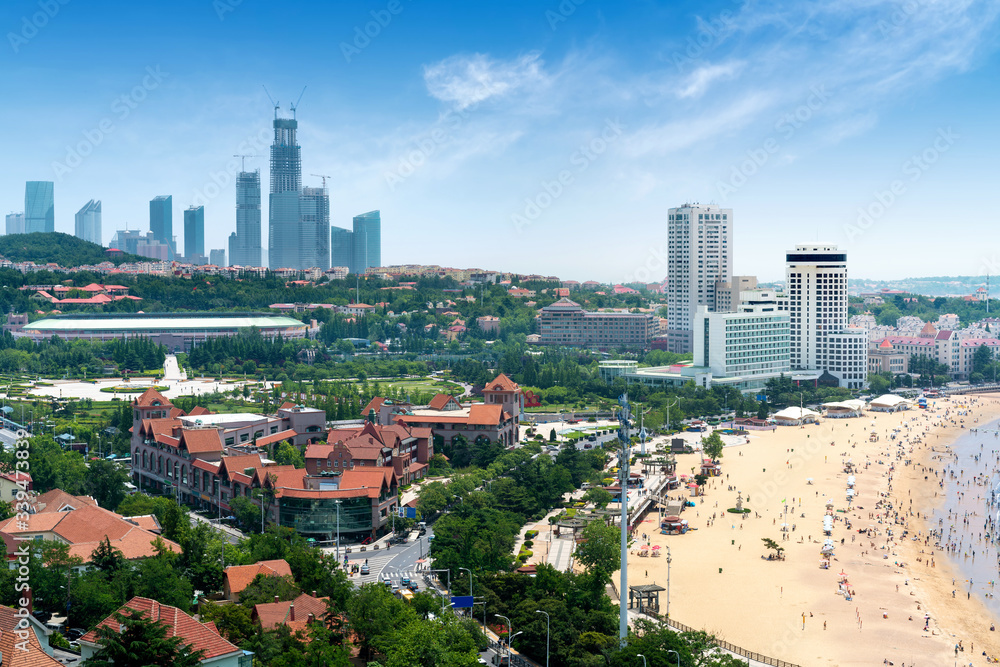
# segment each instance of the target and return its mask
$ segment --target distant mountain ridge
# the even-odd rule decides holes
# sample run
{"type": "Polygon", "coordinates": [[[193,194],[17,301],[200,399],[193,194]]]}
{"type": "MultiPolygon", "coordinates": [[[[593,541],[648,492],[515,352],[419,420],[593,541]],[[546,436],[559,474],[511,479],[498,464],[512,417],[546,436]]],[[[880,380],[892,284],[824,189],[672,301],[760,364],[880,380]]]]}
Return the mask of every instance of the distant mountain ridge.
{"type": "MultiPolygon", "coordinates": [[[[971,295],[978,289],[986,286],[986,276],[934,276],[930,277],[916,277],[894,280],[873,280],[861,278],[850,278],[850,293],[855,295],[864,292],[877,292],[885,289],[898,290],[909,293],[934,297],[943,296],[957,297],[971,295]]],[[[990,297],[1000,296],[1000,281],[995,278],[991,280],[990,297]]]]}
{"type": "Polygon", "coordinates": [[[0,255],[13,262],[31,261],[41,265],[53,262],[67,268],[85,265],[95,265],[107,260],[117,265],[124,262],[149,261],[140,256],[123,253],[107,253],[104,247],[67,234],[56,232],[46,233],[36,232],[28,234],[17,234],[0,236],[0,255]]]}

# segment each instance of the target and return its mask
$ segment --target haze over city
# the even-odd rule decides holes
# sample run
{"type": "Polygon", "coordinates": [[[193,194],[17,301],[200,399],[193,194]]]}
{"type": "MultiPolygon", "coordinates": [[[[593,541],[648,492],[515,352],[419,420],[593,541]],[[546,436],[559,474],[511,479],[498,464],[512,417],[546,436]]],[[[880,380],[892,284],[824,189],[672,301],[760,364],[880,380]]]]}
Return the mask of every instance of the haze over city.
{"type": "Polygon", "coordinates": [[[665,275],[666,209],[688,202],[715,203],[734,209],[734,272],[772,280],[783,276],[783,253],[799,242],[836,242],[850,256],[852,276],[873,278],[980,273],[995,269],[991,250],[968,242],[991,232],[997,194],[990,165],[999,147],[995,128],[998,2],[747,2],[614,4],[592,0],[459,7],[404,1],[336,5],[296,2],[269,4],[235,0],[132,4],[17,1],[0,7],[4,38],[0,79],[9,95],[0,115],[9,131],[0,176],[0,208],[22,210],[25,180],[55,181],[56,231],[73,232],[73,214],[90,199],[103,200],[103,243],[122,227],[148,229],[148,200],[172,194],[176,230],[183,208],[205,204],[205,248],[223,248],[235,225],[235,154],[256,154],[246,162],[266,183],[273,108],[263,85],[280,105],[279,116],[289,118],[297,97],[303,185],[320,186],[319,174],[329,175],[331,224],[349,228],[352,216],[377,208],[383,213],[382,264],[418,263],[493,268],[577,279],[661,281],[665,275]]]}

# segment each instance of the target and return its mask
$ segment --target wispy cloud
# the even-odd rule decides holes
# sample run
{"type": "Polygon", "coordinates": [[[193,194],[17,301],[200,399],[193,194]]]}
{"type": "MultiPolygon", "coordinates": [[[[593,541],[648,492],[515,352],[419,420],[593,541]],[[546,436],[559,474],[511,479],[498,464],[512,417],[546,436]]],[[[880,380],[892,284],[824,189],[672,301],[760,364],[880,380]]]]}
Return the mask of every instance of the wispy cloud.
{"type": "Polygon", "coordinates": [[[700,67],[690,74],[676,93],[679,98],[700,98],[716,80],[729,80],[736,76],[745,66],[744,62],[735,61],[716,65],[709,65],[700,67]]]}
{"type": "Polygon", "coordinates": [[[461,110],[493,98],[503,98],[520,89],[534,89],[545,86],[549,79],[543,68],[543,63],[538,52],[532,52],[510,60],[496,59],[484,54],[454,55],[424,67],[424,80],[429,93],[434,97],[461,110]]]}

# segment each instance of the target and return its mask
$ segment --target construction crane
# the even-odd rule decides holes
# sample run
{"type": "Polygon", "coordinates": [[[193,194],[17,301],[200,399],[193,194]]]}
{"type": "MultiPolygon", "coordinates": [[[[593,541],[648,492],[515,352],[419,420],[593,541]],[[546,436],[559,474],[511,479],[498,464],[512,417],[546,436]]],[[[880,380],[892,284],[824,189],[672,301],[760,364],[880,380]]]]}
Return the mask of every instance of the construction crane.
{"type": "Polygon", "coordinates": [[[262,83],[262,87],[263,87],[270,101],[274,108],[275,119],[277,119],[277,115],[279,107],[279,103],[272,97],[266,87],[262,83]]]}
{"type": "Polygon", "coordinates": [[[245,159],[249,157],[252,158],[257,157],[254,155],[249,155],[237,154],[232,156],[241,158],[242,162],[242,166],[241,171],[245,172],[245,159]]]}
{"type": "Polygon", "coordinates": [[[303,96],[307,86],[304,86],[302,91],[296,103],[290,106],[293,115],[293,119],[295,119],[296,110],[303,96]]]}
{"type": "Polygon", "coordinates": [[[316,177],[318,177],[322,179],[322,185],[323,189],[326,189],[326,179],[329,178],[333,178],[332,176],[315,174],[311,174],[311,176],[316,177]]]}

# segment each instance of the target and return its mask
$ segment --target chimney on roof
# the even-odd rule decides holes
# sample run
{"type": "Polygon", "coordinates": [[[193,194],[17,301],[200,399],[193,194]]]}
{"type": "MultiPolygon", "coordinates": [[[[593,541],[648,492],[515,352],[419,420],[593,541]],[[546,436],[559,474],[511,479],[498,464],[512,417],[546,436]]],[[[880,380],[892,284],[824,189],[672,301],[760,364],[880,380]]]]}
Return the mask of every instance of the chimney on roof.
{"type": "Polygon", "coordinates": [[[274,603],[278,603],[280,601],[278,595],[274,595],[274,603]]]}
{"type": "Polygon", "coordinates": [[[315,620],[315,616],[313,613],[309,613],[308,616],[308,623],[312,624],[315,620]]]}
{"type": "Polygon", "coordinates": [[[289,620],[294,622],[295,618],[295,608],[294,603],[291,603],[289,607],[289,620]]]}
{"type": "Polygon", "coordinates": [[[314,598],[318,597],[317,595],[317,591],[315,590],[313,590],[311,594],[314,598]]]}

